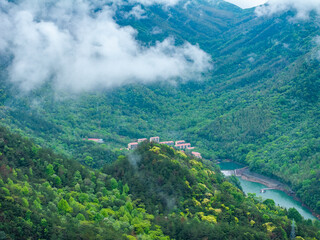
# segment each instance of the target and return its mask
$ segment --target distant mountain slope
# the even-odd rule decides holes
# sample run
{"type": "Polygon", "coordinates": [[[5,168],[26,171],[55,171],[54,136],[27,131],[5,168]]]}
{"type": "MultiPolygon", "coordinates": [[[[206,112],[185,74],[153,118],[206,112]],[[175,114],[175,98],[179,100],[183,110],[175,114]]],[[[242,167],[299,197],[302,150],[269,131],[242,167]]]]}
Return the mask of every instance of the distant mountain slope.
{"type": "MultiPolygon", "coordinates": [[[[161,40],[169,36],[174,37],[179,44],[187,40],[194,44],[200,43],[215,44],[217,39],[221,39],[222,35],[227,31],[235,27],[247,18],[246,13],[250,12],[250,10],[243,10],[234,5],[219,0],[211,1],[202,0],[200,1],[181,1],[174,7],[165,8],[161,5],[157,5],[148,7],[143,6],[145,13],[144,18],[138,19],[133,16],[129,17],[126,14],[133,8],[130,4],[121,8],[117,11],[116,20],[121,25],[130,25],[139,31],[138,38],[144,42],[153,42],[156,40],[161,40]]],[[[207,51],[205,44],[201,47],[207,51]]]]}

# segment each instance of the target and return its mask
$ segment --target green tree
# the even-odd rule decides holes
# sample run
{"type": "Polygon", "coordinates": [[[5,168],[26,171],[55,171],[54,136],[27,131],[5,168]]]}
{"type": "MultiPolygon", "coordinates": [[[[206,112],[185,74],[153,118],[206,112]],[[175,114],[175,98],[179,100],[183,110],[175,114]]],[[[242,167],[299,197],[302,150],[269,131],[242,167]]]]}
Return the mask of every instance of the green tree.
{"type": "Polygon", "coordinates": [[[93,160],[94,159],[90,156],[86,156],[84,160],[84,162],[87,166],[92,167],[94,163],[93,160]]]}
{"type": "Polygon", "coordinates": [[[80,221],[84,221],[85,219],[84,215],[80,213],[78,214],[77,214],[76,218],[80,221]]]}
{"type": "Polygon", "coordinates": [[[301,222],[303,218],[299,212],[294,208],[289,208],[288,211],[288,217],[289,219],[293,219],[297,222],[301,222]]]}
{"type": "Polygon", "coordinates": [[[50,176],[52,176],[55,172],[52,164],[48,164],[46,168],[46,173],[50,176]]]}
{"type": "Polygon", "coordinates": [[[5,232],[1,231],[0,232],[0,240],[4,240],[7,239],[5,232]]]}
{"type": "Polygon", "coordinates": [[[66,200],[62,198],[59,202],[58,204],[58,208],[59,212],[64,214],[72,212],[72,208],[71,208],[66,200]]]}
{"type": "Polygon", "coordinates": [[[62,182],[60,177],[59,176],[55,176],[54,179],[54,185],[59,187],[60,185],[61,187],[62,182]]]}
{"type": "Polygon", "coordinates": [[[111,178],[110,183],[111,189],[117,189],[118,187],[118,183],[116,179],[115,178],[111,178]]]}

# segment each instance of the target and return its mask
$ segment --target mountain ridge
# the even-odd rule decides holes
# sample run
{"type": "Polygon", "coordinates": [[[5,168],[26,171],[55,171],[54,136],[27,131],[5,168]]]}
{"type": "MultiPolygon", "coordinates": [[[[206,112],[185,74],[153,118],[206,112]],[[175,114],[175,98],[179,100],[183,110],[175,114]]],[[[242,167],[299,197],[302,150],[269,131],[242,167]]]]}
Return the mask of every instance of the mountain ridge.
{"type": "Polygon", "coordinates": [[[135,84],[105,91],[80,94],[73,99],[68,93],[59,100],[50,85],[34,91],[29,95],[18,98],[16,89],[8,88],[5,74],[1,79],[1,116],[3,124],[22,133],[36,138],[39,144],[49,146],[59,151],[73,155],[82,163],[86,157],[92,157],[94,161],[86,163],[94,167],[101,167],[104,163],[114,161],[114,157],[121,154],[120,148],[124,147],[131,139],[154,134],[159,135],[164,138],[183,138],[196,145],[207,159],[228,158],[249,164],[252,169],[282,180],[290,185],[308,206],[319,213],[320,209],[319,196],[319,142],[319,80],[316,38],[320,33],[316,18],[310,18],[316,21],[288,22],[295,12],[289,12],[270,17],[256,17],[252,9],[242,10],[228,4],[217,10],[215,5],[211,5],[204,1],[202,6],[196,5],[205,12],[203,18],[198,17],[196,8],[190,10],[192,14],[183,9],[183,4],[165,10],[159,6],[145,7],[149,18],[138,20],[121,18],[120,14],[115,16],[119,25],[131,25],[138,31],[137,40],[151,45],[169,36],[175,36],[177,46],[185,41],[197,44],[213,56],[214,68],[201,79],[190,82],[166,83],[156,83],[143,85],[135,84]],[[104,145],[87,144],[81,141],[82,137],[97,137],[106,139],[104,145]],[[154,25],[165,31],[158,36],[150,34],[154,25]],[[195,23],[195,28],[183,24],[189,17],[195,23]],[[225,12],[233,17],[224,23],[225,12]],[[174,17],[167,20],[170,13],[175,13],[174,17]],[[222,16],[212,16],[218,12],[222,16]]]}
{"type": "Polygon", "coordinates": [[[319,224],[304,220],[295,209],[286,210],[276,206],[272,200],[263,201],[253,196],[245,197],[243,193],[224,178],[217,167],[190,157],[180,151],[176,151],[168,146],[151,143],[143,143],[132,155],[119,157],[114,163],[101,170],[93,170],[80,165],[77,161],[56,154],[48,149],[44,149],[17,134],[12,134],[6,129],[0,127],[0,205],[0,236],[4,239],[28,239],[33,238],[56,239],[153,239],[163,240],[174,239],[231,239],[287,239],[291,229],[291,218],[297,221],[297,234],[307,239],[318,237],[319,224]]]}

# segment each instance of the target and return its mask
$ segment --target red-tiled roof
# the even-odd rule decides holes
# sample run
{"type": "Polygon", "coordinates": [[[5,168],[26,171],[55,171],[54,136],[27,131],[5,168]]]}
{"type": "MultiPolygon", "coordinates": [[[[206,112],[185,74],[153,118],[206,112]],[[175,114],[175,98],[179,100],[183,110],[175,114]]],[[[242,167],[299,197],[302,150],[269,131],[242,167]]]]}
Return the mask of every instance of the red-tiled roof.
{"type": "Polygon", "coordinates": [[[189,143],[183,143],[179,144],[174,145],[176,146],[183,146],[192,145],[189,143]]]}
{"type": "Polygon", "coordinates": [[[142,139],[138,139],[138,142],[146,141],[148,139],[146,138],[140,138],[142,139]]]}
{"type": "Polygon", "coordinates": [[[192,152],[193,155],[199,157],[201,157],[201,153],[197,152],[192,152]]]}

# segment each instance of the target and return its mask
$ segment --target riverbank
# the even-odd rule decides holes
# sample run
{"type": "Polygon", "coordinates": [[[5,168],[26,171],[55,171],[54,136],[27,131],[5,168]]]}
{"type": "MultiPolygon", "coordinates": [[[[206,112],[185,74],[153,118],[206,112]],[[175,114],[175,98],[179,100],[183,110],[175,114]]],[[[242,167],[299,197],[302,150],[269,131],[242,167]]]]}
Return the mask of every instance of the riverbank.
{"type": "Polygon", "coordinates": [[[278,181],[268,177],[262,175],[257,173],[251,172],[248,167],[241,169],[241,171],[237,171],[236,174],[238,176],[245,180],[253,182],[256,182],[264,185],[268,188],[276,189],[282,191],[286,192],[289,195],[294,195],[294,193],[290,188],[290,187],[278,181]]]}
{"type": "Polygon", "coordinates": [[[288,195],[293,197],[296,200],[302,203],[302,205],[306,208],[311,212],[313,216],[320,220],[320,215],[317,214],[310,208],[301,201],[290,188],[288,185],[284,184],[279,181],[273,179],[257,173],[251,172],[247,166],[243,168],[236,171],[236,176],[240,177],[242,179],[247,181],[259,183],[264,185],[268,188],[279,190],[284,192],[288,195]]]}

